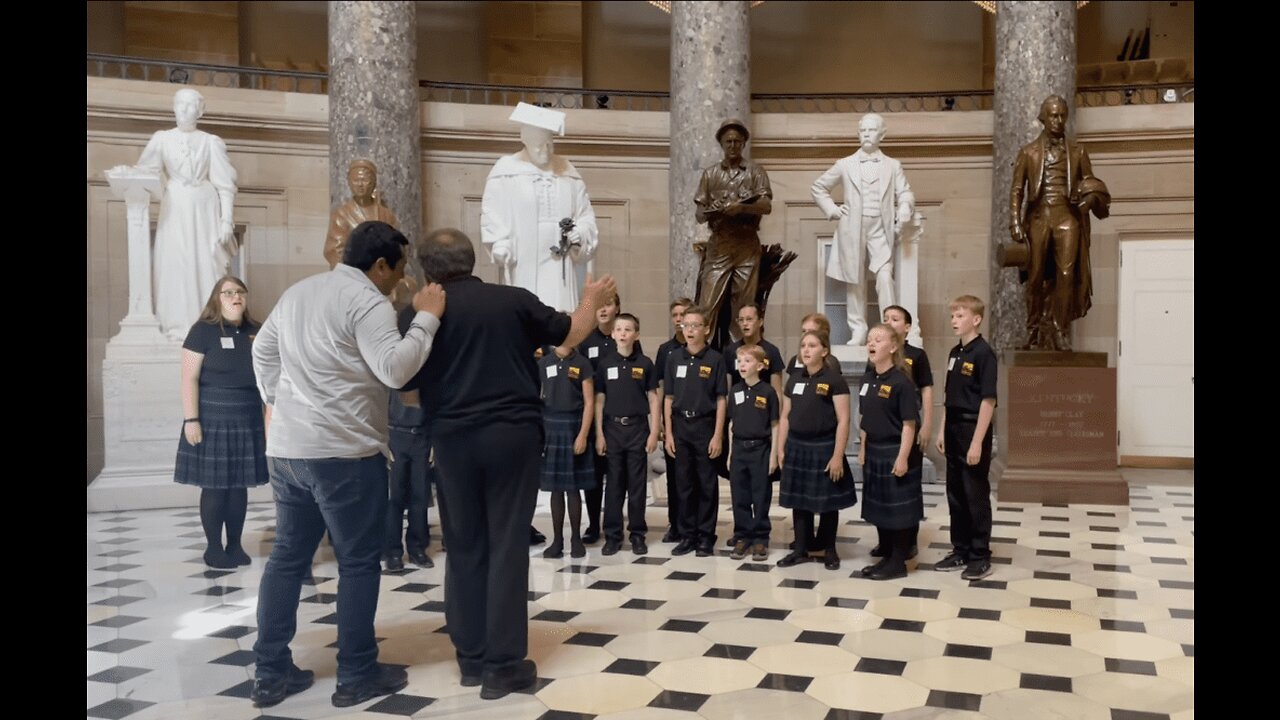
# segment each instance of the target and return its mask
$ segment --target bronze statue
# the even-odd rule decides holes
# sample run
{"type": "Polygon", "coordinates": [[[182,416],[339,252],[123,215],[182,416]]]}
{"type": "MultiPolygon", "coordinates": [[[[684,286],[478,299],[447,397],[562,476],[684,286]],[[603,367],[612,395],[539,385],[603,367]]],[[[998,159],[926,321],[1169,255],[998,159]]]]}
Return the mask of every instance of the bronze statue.
{"type": "Polygon", "coordinates": [[[772,193],[767,173],[757,165],[744,159],[743,151],[750,136],[744,122],[731,118],[722,123],[715,136],[724,151],[724,160],[704,169],[694,198],[697,222],[709,224],[711,234],[708,242],[694,244],[701,257],[696,292],[697,304],[708,309],[709,343],[720,350],[740,334],[733,319],[741,305],[756,301],[763,312],[771,286],[795,257],[794,253],[783,253],[779,245],[762,248],[758,234],[761,216],[770,213],[772,193]]]}
{"type": "Polygon", "coordinates": [[[1089,211],[1101,220],[1109,214],[1110,195],[1104,183],[1093,175],[1088,155],[1083,147],[1065,137],[1069,108],[1065,99],[1054,94],[1043,101],[1039,119],[1044,128],[1039,136],[1020,150],[1014,165],[1010,203],[1010,232],[1014,241],[1026,247],[1008,246],[1001,255],[1002,265],[1020,267],[1020,280],[1025,284],[1028,339],[1024,349],[1049,350],[1070,350],[1068,331],[1071,322],[1086,315],[1091,305],[1090,226],[1089,211]]]}
{"type": "Polygon", "coordinates": [[[381,221],[398,228],[398,221],[393,213],[383,202],[377,190],[377,169],[373,162],[365,159],[358,159],[350,162],[347,178],[353,197],[333,210],[323,253],[331,269],[341,262],[344,248],[351,230],[361,223],[367,221],[381,221]]]}

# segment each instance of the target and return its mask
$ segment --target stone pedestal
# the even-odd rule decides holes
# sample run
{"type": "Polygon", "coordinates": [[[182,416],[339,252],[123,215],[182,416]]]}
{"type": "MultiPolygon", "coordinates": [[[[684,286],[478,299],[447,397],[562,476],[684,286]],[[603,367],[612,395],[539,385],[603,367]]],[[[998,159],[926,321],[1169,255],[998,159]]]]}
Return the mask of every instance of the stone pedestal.
{"type": "Polygon", "coordinates": [[[1082,353],[1006,351],[1001,358],[1005,371],[1000,377],[998,417],[1004,427],[1005,468],[996,493],[1001,502],[1076,503],[1128,505],[1128,486],[1117,469],[1116,369],[1106,367],[1106,353],[1082,353]]]}

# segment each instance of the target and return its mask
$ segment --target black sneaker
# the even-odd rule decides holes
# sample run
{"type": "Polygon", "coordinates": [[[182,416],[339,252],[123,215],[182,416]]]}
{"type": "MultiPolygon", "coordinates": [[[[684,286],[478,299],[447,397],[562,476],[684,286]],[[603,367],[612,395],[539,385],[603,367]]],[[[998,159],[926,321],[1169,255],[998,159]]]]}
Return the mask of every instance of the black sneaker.
{"type": "Polygon", "coordinates": [[[425,551],[419,551],[410,551],[408,554],[411,561],[420,568],[434,568],[434,563],[425,551]]]}
{"type": "Polygon", "coordinates": [[[933,570],[945,572],[949,572],[961,570],[965,568],[967,563],[963,556],[954,551],[946,556],[935,565],[933,570]]]}
{"type": "Polygon", "coordinates": [[[408,683],[407,673],[404,668],[381,663],[377,663],[375,673],[368,679],[347,684],[338,684],[331,698],[334,707],[347,707],[359,704],[378,696],[392,694],[406,687],[408,683]]]}
{"type": "Polygon", "coordinates": [[[519,691],[534,685],[537,679],[537,671],[535,662],[527,659],[510,668],[497,671],[486,669],[483,674],[480,698],[489,700],[501,698],[511,692],[519,691]]]}
{"type": "Polygon", "coordinates": [[[384,557],[384,567],[386,572],[400,572],[404,570],[404,564],[401,556],[384,557]]]}
{"type": "Polygon", "coordinates": [[[970,581],[975,581],[980,580],[990,575],[993,571],[992,565],[989,559],[981,559],[970,561],[961,576],[963,580],[970,581]]]}
{"type": "Polygon", "coordinates": [[[730,554],[730,558],[736,560],[741,560],[745,558],[748,547],[746,540],[739,540],[734,543],[733,548],[730,554]]]}
{"type": "Polygon", "coordinates": [[[542,556],[548,559],[558,559],[563,557],[563,541],[558,539],[554,541],[543,551],[542,556]]]}
{"type": "Polygon", "coordinates": [[[631,539],[631,546],[633,554],[638,555],[646,555],[648,552],[648,548],[645,539],[642,537],[635,537],[631,539]]]}
{"type": "Polygon", "coordinates": [[[694,551],[697,545],[694,541],[686,538],[681,540],[671,552],[672,556],[679,556],[687,554],[694,551]]]}
{"type": "Polygon", "coordinates": [[[613,539],[607,539],[602,550],[602,555],[609,556],[616,554],[620,550],[621,542],[613,539]]]}
{"type": "Polygon", "coordinates": [[[666,543],[675,543],[680,541],[680,537],[675,528],[673,527],[669,527],[662,537],[661,542],[666,543]]]}
{"type": "Polygon", "coordinates": [[[260,708],[270,707],[278,704],[289,696],[304,691],[314,683],[314,672],[309,670],[302,670],[295,666],[291,666],[289,672],[283,677],[273,681],[255,680],[250,696],[254,706],[260,708]]]}

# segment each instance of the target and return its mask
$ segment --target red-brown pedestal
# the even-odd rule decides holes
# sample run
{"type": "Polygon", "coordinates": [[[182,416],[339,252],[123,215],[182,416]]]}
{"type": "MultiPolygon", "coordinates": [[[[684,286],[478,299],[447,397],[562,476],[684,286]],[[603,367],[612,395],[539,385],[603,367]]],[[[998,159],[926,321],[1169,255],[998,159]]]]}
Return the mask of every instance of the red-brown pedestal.
{"type": "Polygon", "coordinates": [[[1008,420],[1006,466],[997,488],[999,501],[1053,503],[1128,504],[1128,486],[1117,469],[1116,369],[1106,367],[1106,353],[1007,351],[1003,356],[1005,372],[1001,382],[1000,405],[1008,420]]]}

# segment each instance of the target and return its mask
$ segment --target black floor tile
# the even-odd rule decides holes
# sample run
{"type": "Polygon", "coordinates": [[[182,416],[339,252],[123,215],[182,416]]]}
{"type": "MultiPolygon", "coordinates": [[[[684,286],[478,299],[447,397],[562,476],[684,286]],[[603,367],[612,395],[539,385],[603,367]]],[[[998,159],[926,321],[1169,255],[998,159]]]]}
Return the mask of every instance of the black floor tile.
{"type": "Polygon", "coordinates": [[[254,664],[256,661],[256,654],[250,650],[237,650],[228,654],[210,661],[211,664],[219,664],[244,667],[254,664]]]}
{"type": "Polygon", "coordinates": [[[207,634],[206,637],[230,639],[238,639],[255,632],[257,628],[239,625],[232,625],[207,634]]]}
{"type": "Polygon", "coordinates": [[[1020,688],[1072,693],[1072,680],[1068,677],[1063,677],[1022,673],[1020,681],[1020,688]]]}
{"type": "Polygon", "coordinates": [[[703,655],[706,657],[715,657],[736,660],[747,660],[756,649],[755,647],[724,644],[715,644],[703,655]]]}
{"type": "Polygon", "coordinates": [[[1180,609],[1174,608],[1169,611],[1172,618],[1177,619],[1185,619],[1194,620],[1194,609],[1180,609]]]}
{"type": "Polygon", "coordinates": [[[120,628],[128,626],[145,620],[147,618],[122,615],[117,615],[93,623],[89,623],[89,626],[101,627],[120,628]]]}
{"type": "Polygon", "coordinates": [[[859,660],[854,670],[858,672],[882,674],[888,675],[901,676],[906,666],[907,662],[888,659],[864,657],[859,660]]]}
{"type": "Polygon", "coordinates": [[[392,589],[392,591],[410,593],[424,593],[439,586],[438,585],[425,583],[408,583],[392,589]]]}
{"type": "Polygon", "coordinates": [[[929,599],[937,599],[940,594],[939,590],[915,588],[903,588],[899,595],[902,597],[913,597],[929,599]]]}
{"type": "Polygon", "coordinates": [[[1046,571],[1035,571],[1033,575],[1034,579],[1051,580],[1070,581],[1071,577],[1070,573],[1046,571]]]}
{"type": "Polygon", "coordinates": [[[981,703],[982,695],[938,690],[931,690],[925,705],[932,707],[974,711],[978,711],[981,703]]]}
{"type": "Polygon", "coordinates": [[[602,647],[610,642],[617,637],[617,635],[605,633],[585,632],[579,632],[565,641],[564,644],[569,645],[577,645],[595,647],[602,647]]]}
{"type": "Polygon", "coordinates": [[[618,659],[602,671],[604,672],[642,676],[646,675],[661,663],[634,659],[618,659]]]}
{"type": "Polygon", "coordinates": [[[995,621],[999,621],[1001,617],[1001,611],[982,608],[961,608],[958,615],[959,618],[973,619],[995,621]]]}
{"type": "Polygon", "coordinates": [[[1100,621],[1102,630],[1124,631],[1127,632],[1146,633],[1144,623],[1134,621],[1118,620],[1110,619],[1103,619],[1100,621]]]}
{"type": "Polygon", "coordinates": [[[817,586],[818,581],[788,578],[783,580],[779,583],[778,587],[794,588],[801,589],[811,589],[817,586]]]}
{"type": "Polygon", "coordinates": [[[534,616],[530,619],[539,621],[565,623],[577,616],[581,613],[570,611],[546,610],[534,616]]]}
{"type": "Polygon", "coordinates": [[[624,589],[630,584],[629,582],[609,581],[600,580],[595,582],[588,586],[588,589],[611,591],[615,591],[624,589]]]}
{"type": "Polygon", "coordinates": [[[638,598],[633,598],[622,605],[621,608],[628,609],[649,610],[653,610],[658,608],[665,604],[666,600],[661,600],[638,598]]]}
{"type": "Polygon", "coordinates": [[[1030,599],[1030,607],[1066,610],[1070,610],[1072,606],[1070,600],[1051,599],[1043,598],[1036,598],[1034,597],[1030,599]]]}
{"type": "Polygon", "coordinates": [[[149,643],[146,641],[122,638],[118,638],[87,648],[91,651],[118,654],[123,653],[149,643]]]}
{"type": "Polygon", "coordinates": [[[445,605],[444,601],[429,600],[411,609],[426,612],[445,613],[445,605]]]}
{"type": "Polygon", "coordinates": [[[1154,662],[1112,658],[1105,658],[1105,666],[1107,672],[1136,674],[1152,676],[1157,676],[1157,669],[1154,662]]]}
{"type": "Polygon", "coordinates": [[[804,692],[814,679],[810,677],[770,673],[768,673],[756,687],[759,688],[795,692],[804,692]]]}
{"type": "Polygon", "coordinates": [[[364,709],[365,712],[372,712],[409,717],[415,714],[435,701],[435,698],[396,693],[383,698],[364,709]]]}
{"type": "Polygon", "coordinates": [[[680,571],[672,571],[666,578],[667,580],[680,581],[699,581],[706,573],[700,573],[680,571]]]}
{"type": "Polygon", "coordinates": [[[993,652],[993,648],[989,647],[947,643],[944,649],[943,656],[985,660],[990,660],[993,652]]]}
{"type": "Polygon", "coordinates": [[[695,712],[705,703],[709,695],[694,693],[687,693],[669,690],[661,691],[647,706],[653,707],[695,712]]]}
{"type": "Polygon", "coordinates": [[[119,720],[148,707],[156,703],[151,702],[124,698],[117,698],[87,710],[87,718],[102,718],[108,720],[119,720]]]}
{"type": "Polygon", "coordinates": [[[657,629],[662,630],[680,632],[697,633],[707,625],[707,622],[675,619],[670,619],[657,629]]]}
{"type": "Polygon", "coordinates": [[[1097,588],[1097,596],[1101,598],[1126,599],[1136,600],[1138,597],[1136,591],[1128,590],[1119,590],[1104,588],[1097,588]]]}
{"type": "Polygon", "coordinates": [[[753,608],[746,613],[745,617],[749,618],[775,620],[785,620],[791,611],[785,609],[763,608],[753,608]]]}
{"type": "Polygon", "coordinates": [[[741,589],[712,588],[703,594],[702,597],[726,599],[734,600],[741,596],[746,591],[741,589]]]}
{"type": "Polygon", "coordinates": [[[1038,631],[1026,631],[1025,642],[1032,643],[1071,646],[1071,638],[1070,634],[1038,631]]]}
{"type": "Polygon", "coordinates": [[[97,682],[116,684],[124,682],[152,671],[147,668],[134,667],[121,665],[105,669],[97,673],[87,676],[87,680],[97,682]]]}
{"type": "Polygon", "coordinates": [[[844,634],[836,633],[813,631],[804,631],[796,638],[796,642],[837,646],[843,640],[844,634]]]}
{"type": "Polygon", "coordinates": [[[1111,711],[1111,720],[1170,720],[1169,714],[1119,709],[1112,708],[1111,711]]]}
{"type": "Polygon", "coordinates": [[[831,597],[824,606],[857,609],[864,609],[868,601],[864,599],[852,598],[845,598],[831,597]]]}

